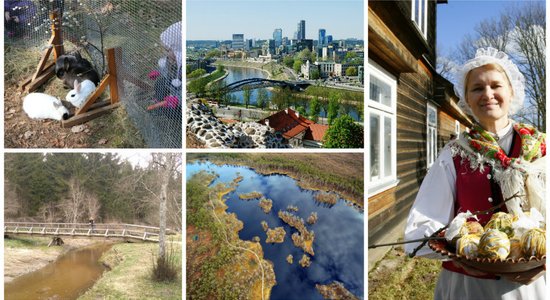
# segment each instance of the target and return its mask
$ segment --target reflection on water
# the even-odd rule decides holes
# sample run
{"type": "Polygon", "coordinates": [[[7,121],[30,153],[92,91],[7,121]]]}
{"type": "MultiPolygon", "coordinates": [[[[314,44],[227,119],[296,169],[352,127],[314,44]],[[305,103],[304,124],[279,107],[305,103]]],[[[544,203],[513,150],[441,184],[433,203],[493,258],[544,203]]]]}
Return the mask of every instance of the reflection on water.
{"type": "Polygon", "coordinates": [[[226,196],[227,212],[233,212],[244,224],[244,228],[238,233],[242,240],[251,240],[255,236],[260,237],[265,258],[273,262],[277,284],[272,288],[271,299],[323,299],[315,288],[315,284],[326,284],[336,281],[342,282],[347,289],[362,299],[364,290],[364,242],[363,213],[351,206],[349,202],[340,199],[337,204],[331,207],[316,202],[313,197],[317,192],[300,188],[294,179],[281,175],[261,175],[246,167],[230,166],[217,166],[213,164],[196,162],[187,165],[187,179],[200,170],[210,170],[220,175],[212,184],[220,182],[232,182],[238,171],[243,178],[234,192],[226,196]],[[298,206],[299,212],[292,212],[305,220],[313,211],[318,213],[318,221],[313,225],[306,224],[307,228],[315,232],[314,248],[315,256],[311,257],[312,265],[308,268],[302,268],[298,263],[304,251],[294,246],[290,236],[297,231],[281,221],[277,216],[278,210],[285,210],[288,205],[298,206]],[[239,194],[252,192],[253,191],[261,192],[265,197],[273,200],[273,208],[267,215],[258,207],[258,201],[243,201],[238,198],[239,194]],[[265,244],[266,236],[261,225],[264,219],[271,228],[283,226],[286,232],[285,242],[279,244],[265,244]],[[285,259],[289,254],[293,254],[294,262],[291,266],[285,259]]]}
{"type": "Polygon", "coordinates": [[[81,249],[71,250],[54,262],[34,272],[24,275],[5,285],[4,295],[6,299],[75,299],[89,289],[107,268],[98,261],[104,252],[108,250],[113,245],[110,243],[102,243],[81,249]]]}
{"type": "MultiPolygon", "coordinates": [[[[228,76],[224,80],[225,84],[230,84],[244,79],[255,78],[267,78],[267,73],[257,69],[241,67],[235,67],[225,66],[225,68],[228,72],[228,76]]],[[[241,91],[231,93],[236,99],[240,103],[244,103],[244,93],[245,92],[241,91]]],[[[256,106],[258,95],[258,90],[256,89],[251,91],[250,103],[256,106]]],[[[271,93],[267,88],[266,90],[269,98],[271,97],[271,93]]]]}

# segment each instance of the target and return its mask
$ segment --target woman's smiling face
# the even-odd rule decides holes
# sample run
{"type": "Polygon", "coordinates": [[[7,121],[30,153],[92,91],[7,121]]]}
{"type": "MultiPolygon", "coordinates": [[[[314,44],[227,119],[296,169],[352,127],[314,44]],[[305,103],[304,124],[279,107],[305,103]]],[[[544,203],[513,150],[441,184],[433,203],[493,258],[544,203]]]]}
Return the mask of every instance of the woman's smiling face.
{"type": "Polygon", "coordinates": [[[466,86],[466,99],[469,106],[481,125],[486,129],[490,129],[494,125],[501,122],[508,123],[508,113],[511,100],[513,96],[513,92],[508,79],[504,72],[498,70],[491,66],[486,65],[471,70],[467,79],[466,86]]]}

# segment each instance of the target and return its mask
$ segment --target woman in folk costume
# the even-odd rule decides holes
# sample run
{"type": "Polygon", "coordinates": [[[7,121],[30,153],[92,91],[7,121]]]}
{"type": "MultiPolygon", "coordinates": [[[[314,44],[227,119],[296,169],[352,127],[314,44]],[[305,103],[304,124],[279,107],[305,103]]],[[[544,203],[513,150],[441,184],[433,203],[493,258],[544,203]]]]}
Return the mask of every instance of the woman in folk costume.
{"type": "MultiPolygon", "coordinates": [[[[458,70],[455,92],[460,98],[459,105],[467,113],[475,118],[477,125],[469,132],[463,132],[459,138],[448,143],[444,148],[424,179],[408,217],[405,233],[405,240],[424,238],[450,223],[458,213],[486,210],[510,198],[500,210],[518,215],[533,208],[545,215],[545,156],[546,152],[545,135],[532,126],[515,122],[508,117],[522,107],[524,99],[524,77],[506,54],[493,48],[477,49],[476,57],[468,61],[458,70]]],[[[502,275],[488,274],[452,261],[443,261],[442,270],[435,291],[434,299],[544,299],[546,287],[544,266],[527,272],[502,275]]],[[[443,258],[425,246],[418,251],[418,255],[434,258],[443,258]]],[[[492,214],[478,216],[480,224],[485,226],[492,214]]],[[[405,251],[411,254],[417,246],[419,243],[406,245],[405,251]]]]}

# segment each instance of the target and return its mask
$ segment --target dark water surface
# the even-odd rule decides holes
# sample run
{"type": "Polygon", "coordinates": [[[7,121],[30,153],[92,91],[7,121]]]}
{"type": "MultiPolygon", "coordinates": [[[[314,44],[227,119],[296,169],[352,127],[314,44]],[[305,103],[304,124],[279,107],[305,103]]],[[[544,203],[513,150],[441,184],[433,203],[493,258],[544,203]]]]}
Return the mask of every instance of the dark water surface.
{"type": "Polygon", "coordinates": [[[88,289],[93,286],[95,282],[107,268],[98,261],[104,252],[110,249],[112,245],[111,243],[102,243],[79,249],[71,250],[59,258],[54,262],[40,269],[17,278],[9,283],[5,284],[4,291],[4,295],[5,299],[19,299],[23,300],[34,299],[76,299],[88,289]]]}
{"type": "Polygon", "coordinates": [[[331,207],[316,202],[313,197],[318,192],[300,188],[294,179],[284,175],[262,175],[249,168],[229,165],[219,166],[206,162],[187,163],[187,179],[200,170],[213,171],[220,176],[212,184],[231,182],[238,174],[244,177],[235,190],[226,196],[227,211],[236,213],[239,220],[243,221],[245,227],[238,233],[241,239],[250,240],[255,236],[260,237],[265,258],[273,262],[277,284],[272,288],[271,299],[323,299],[315,288],[315,284],[328,284],[334,281],[339,281],[354,294],[363,299],[364,287],[364,214],[340,198],[337,204],[331,207]],[[299,211],[292,213],[306,220],[312,211],[318,213],[318,221],[313,225],[306,224],[307,229],[316,232],[313,247],[315,255],[311,257],[312,265],[308,268],[302,268],[298,263],[304,252],[292,244],[291,235],[296,231],[277,217],[278,210],[285,210],[288,205],[298,206],[299,211]],[[265,244],[266,235],[261,226],[262,219],[266,221],[270,228],[283,226],[286,232],[285,241],[280,244],[265,244]],[[259,200],[245,201],[238,199],[239,194],[252,192],[257,191],[273,201],[272,211],[266,215],[258,205],[259,200]],[[285,261],[289,253],[294,256],[294,262],[291,266],[285,261]]]}

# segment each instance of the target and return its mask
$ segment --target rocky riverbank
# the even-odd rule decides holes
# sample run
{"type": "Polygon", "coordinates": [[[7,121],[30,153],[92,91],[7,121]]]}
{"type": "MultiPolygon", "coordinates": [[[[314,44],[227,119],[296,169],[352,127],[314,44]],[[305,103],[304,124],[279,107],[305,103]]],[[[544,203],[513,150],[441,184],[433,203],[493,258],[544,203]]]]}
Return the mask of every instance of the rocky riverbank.
{"type": "Polygon", "coordinates": [[[284,143],[284,139],[280,134],[276,134],[272,128],[255,122],[239,122],[229,125],[225,124],[215,116],[212,110],[197,99],[188,101],[187,112],[187,131],[193,135],[208,148],[289,148],[288,144],[284,143]]]}

